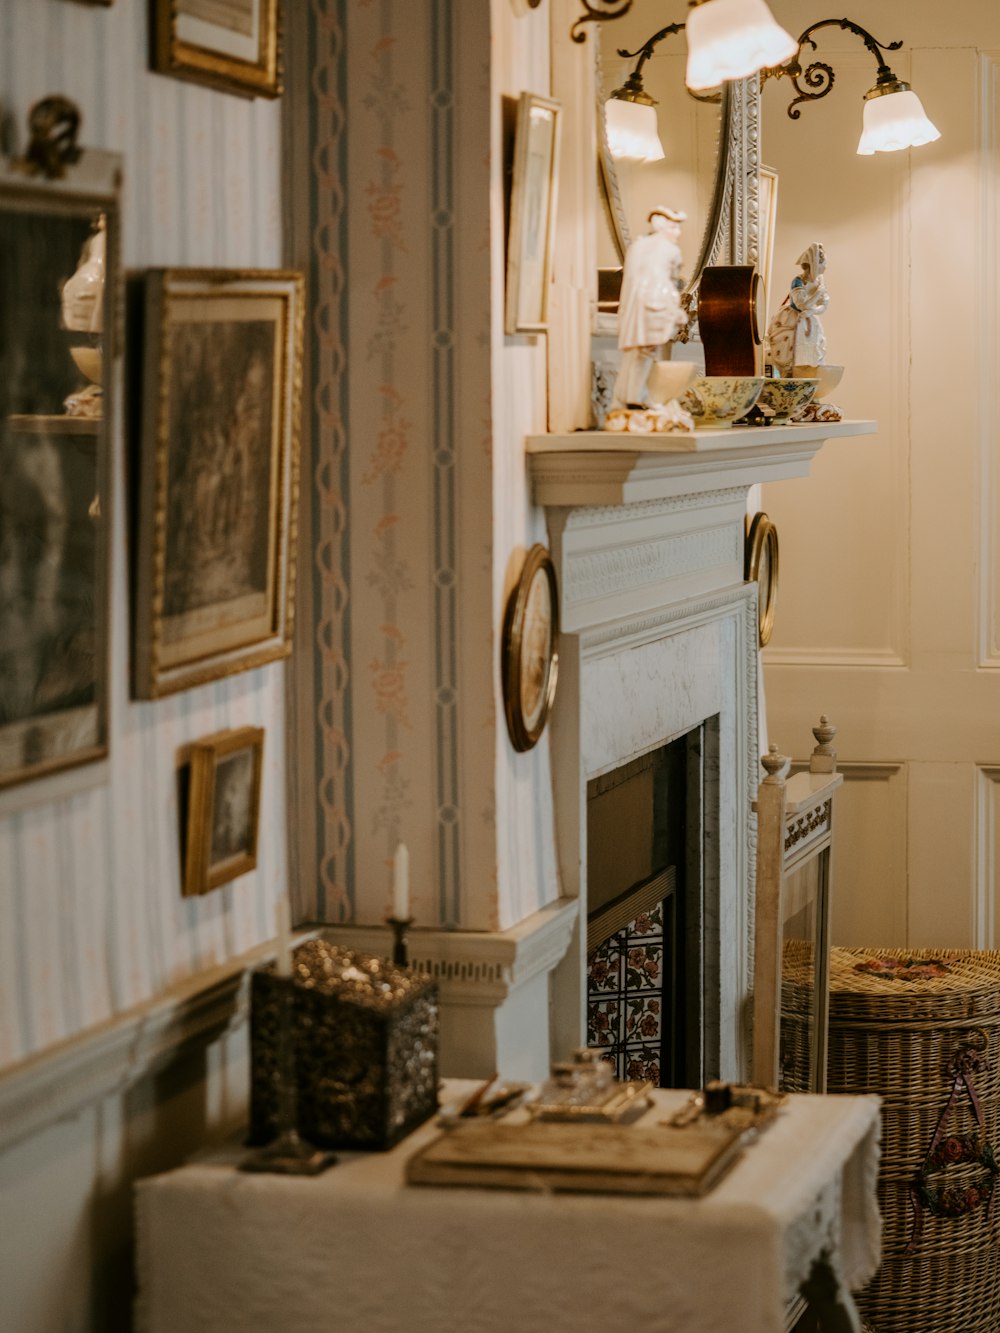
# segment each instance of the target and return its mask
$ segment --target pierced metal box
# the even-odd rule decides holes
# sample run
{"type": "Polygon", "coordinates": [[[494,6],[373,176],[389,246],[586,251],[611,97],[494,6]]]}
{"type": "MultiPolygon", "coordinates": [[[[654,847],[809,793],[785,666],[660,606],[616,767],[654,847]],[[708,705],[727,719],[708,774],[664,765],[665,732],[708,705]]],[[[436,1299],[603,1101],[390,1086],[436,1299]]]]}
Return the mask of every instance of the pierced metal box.
{"type": "MultiPolygon", "coordinates": [[[[290,1022],[298,1105],[298,1130],[317,1146],[385,1150],[399,1141],[437,1110],[439,1016],[437,986],[430,980],[379,957],[349,950],[319,939],[308,941],[294,951],[292,983],[294,991],[290,1022]]],[[[276,1120],[281,987],[288,985],[270,966],[254,972],[251,985],[251,1143],[265,1143],[274,1135],[276,1120]]]]}

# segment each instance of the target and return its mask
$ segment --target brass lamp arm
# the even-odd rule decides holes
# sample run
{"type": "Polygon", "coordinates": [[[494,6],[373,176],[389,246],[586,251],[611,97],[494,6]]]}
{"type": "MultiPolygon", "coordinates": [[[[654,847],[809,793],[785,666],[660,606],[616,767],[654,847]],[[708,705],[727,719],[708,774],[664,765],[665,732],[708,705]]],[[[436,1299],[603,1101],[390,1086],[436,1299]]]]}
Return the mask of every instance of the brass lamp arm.
{"type": "MultiPolygon", "coordinates": [[[[801,114],[799,103],[821,99],[829,93],[835,81],[835,73],[830,65],[822,61],[813,61],[803,70],[799,57],[784,65],[764,72],[764,77],[790,77],[798,95],[789,103],[788,114],[792,120],[798,120],[801,114]],[[799,82],[800,78],[804,81],[806,88],[799,82]]],[[[878,66],[877,86],[895,84],[898,80],[880,53],[900,49],[903,43],[899,40],[887,44],[881,43],[868,31],[849,18],[821,20],[809,26],[799,37],[799,53],[806,44],[816,51],[817,45],[812,34],[826,27],[839,27],[860,37],[874,57],[878,66]]]]}

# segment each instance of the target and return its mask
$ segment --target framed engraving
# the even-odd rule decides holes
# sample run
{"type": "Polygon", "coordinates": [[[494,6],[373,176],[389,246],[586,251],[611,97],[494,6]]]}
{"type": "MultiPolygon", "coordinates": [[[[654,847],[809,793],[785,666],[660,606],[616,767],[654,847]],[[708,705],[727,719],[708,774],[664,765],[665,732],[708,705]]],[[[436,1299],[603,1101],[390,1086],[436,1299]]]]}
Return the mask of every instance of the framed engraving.
{"type": "MultiPolygon", "coordinates": [[[[105,757],[108,751],[108,678],[110,547],[110,383],[118,276],[120,157],[82,149],[53,130],[34,156],[0,168],[0,486],[0,789],[105,757]]],[[[78,112],[62,99],[49,99],[66,113],[47,122],[69,125],[78,112]]]]}
{"type": "Polygon", "coordinates": [[[251,96],[278,97],[283,92],[280,37],[281,13],[280,0],[154,0],[154,66],[159,72],[204,83],[219,89],[251,96]]]}
{"type": "Polygon", "coordinates": [[[547,306],[556,200],[560,106],[556,101],[523,91],[519,101],[515,134],[507,260],[505,329],[507,333],[544,331],[547,327],[547,306]]]}
{"type": "Polygon", "coordinates": [[[185,896],[202,895],[256,868],[264,732],[261,728],[245,727],[209,736],[194,745],[191,756],[183,891],[185,896]]]}
{"type": "Polygon", "coordinates": [[[303,320],[303,279],[299,273],[270,270],[175,270],[152,271],[147,278],[135,623],[134,688],[137,697],[153,698],[261,665],[290,653],[293,616],[303,320]]]}
{"type": "Polygon", "coordinates": [[[518,582],[510,597],[505,615],[502,674],[505,712],[511,741],[517,751],[527,751],[535,745],[543,732],[555,695],[558,665],[557,649],[559,628],[557,588],[554,568],[548,551],[537,543],[528,553],[518,582]]]}

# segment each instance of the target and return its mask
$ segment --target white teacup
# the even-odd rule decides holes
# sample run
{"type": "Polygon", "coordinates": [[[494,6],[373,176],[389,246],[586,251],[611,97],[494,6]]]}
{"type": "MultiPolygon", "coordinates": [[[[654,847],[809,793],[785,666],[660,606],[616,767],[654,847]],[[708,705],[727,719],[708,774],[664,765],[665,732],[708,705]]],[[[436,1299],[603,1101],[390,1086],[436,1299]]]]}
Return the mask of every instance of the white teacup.
{"type": "Polygon", "coordinates": [[[648,397],[651,405],[658,406],[680,398],[692,383],[697,372],[697,365],[693,362],[662,360],[653,364],[650,372],[648,384],[648,397]]]}

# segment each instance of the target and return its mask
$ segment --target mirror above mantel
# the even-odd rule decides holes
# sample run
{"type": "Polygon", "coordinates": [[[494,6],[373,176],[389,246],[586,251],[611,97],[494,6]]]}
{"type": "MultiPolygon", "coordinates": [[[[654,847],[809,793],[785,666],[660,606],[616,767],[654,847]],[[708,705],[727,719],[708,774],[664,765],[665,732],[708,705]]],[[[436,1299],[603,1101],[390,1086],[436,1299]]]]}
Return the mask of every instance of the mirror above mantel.
{"type": "Polygon", "coordinates": [[[598,267],[608,269],[621,265],[629,242],[645,231],[648,215],[653,206],[667,204],[688,214],[680,242],[684,260],[683,272],[688,283],[699,270],[702,249],[713,239],[717,177],[723,173],[726,136],[721,132],[730,111],[722,90],[709,99],[692,97],[684,84],[685,47],[682,34],[671,34],[656,44],[642,64],[642,89],[656,103],[650,108],[663,154],[657,161],[620,154],[609,126],[608,106],[612,111],[623,104],[607,100],[612,92],[621,88],[642,57],[641,45],[657,31],[654,0],[646,0],[619,23],[602,25],[599,33],[598,106],[601,128],[601,172],[604,206],[598,241],[598,267]]]}
{"type": "Polygon", "coordinates": [[[660,0],[636,0],[629,12],[616,22],[597,25],[595,51],[599,137],[599,174],[603,218],[599,221],[597,247],[599,270],[618,270],[630,241],[645,232],[649,211],[656,203],[683,210],[687,215],[681,239],[685,288],[693,290],[705,265],[748,262],[756,256],[756,160],[758,89],[756,79],[727,84],[713,93],[692,95],[685,86],[686,45],[683,32],[669,33],[657,42],[641,65],[644,88],[655,101],[657,128],[664,155],[659,161],[638,161],[611,154],[604,105],[611,92],[622,86],[641,58],[641,47],[672,20],[682,25],[686,12],[679,0],[677,16],[668,14],[660,0]]]}

